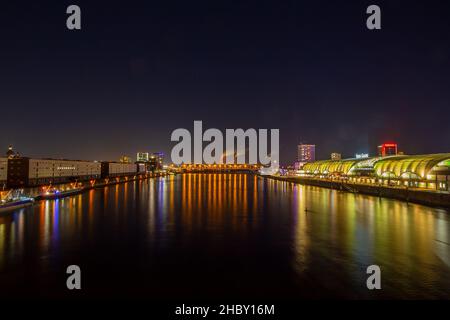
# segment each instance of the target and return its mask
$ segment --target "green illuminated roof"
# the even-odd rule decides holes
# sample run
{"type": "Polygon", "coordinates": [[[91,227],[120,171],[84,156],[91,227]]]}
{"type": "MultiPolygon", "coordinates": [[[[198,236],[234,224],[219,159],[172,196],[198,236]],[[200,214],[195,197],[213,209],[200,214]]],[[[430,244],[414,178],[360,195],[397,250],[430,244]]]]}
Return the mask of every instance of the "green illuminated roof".
{"type": "Polygon", "coordinates": [[[351,168],[357,163],[364,159],[347,159],[345,160],[329,160],[319,161],[308,163],[303,166],[303,170],[308,173],[325,174],[344,174],[344,175],[348,174],[351,168]]]}
{"type": "Polygon", "coordinates": [[[450,162],[450,153],[444,154],[415,155],[411,156],[400,156],[390,157],[385,159],[381,158],[379,161],[375,162],[374,167],[375,173],[379,176],[386,172],[394,173],[396,177],[401,177],[405,173],[410,173],[420,177],[421,178],[425,178],[432,170],[436,166],[441,163],[445,161],[450,162]]]}
{"type": "Polygon", "coordinates": [[[377,157],[362,159],[331,160],[319,161],[305,164],[303,169],[306,173],[319,174],[335,174],[350,175],[357,171],[369,170],[381,177],[395,177],[413,179],[426,178],[428,174],[439,172],[450,172],[450,153],[404,156],[377,157]]]}
{"type": "Polygon", "coordinates": [[[438,164],[438,166],[440,166],[450,168],[450,159],[447,159],[438,164]]]}

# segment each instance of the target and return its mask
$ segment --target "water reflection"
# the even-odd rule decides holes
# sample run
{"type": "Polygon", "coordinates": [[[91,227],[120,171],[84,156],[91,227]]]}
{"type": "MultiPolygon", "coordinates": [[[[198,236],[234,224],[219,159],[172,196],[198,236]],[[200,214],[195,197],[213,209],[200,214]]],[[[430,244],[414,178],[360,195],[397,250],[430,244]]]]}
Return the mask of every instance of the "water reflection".
{"type": "MultiPolygon", "coordinates": [[[[94,190],[72,197],[54,201],[41,201],[34,206],[0,217],[0,282],[10,276],[18,276],[29,266],[38,266],[38,274],[49,274],[65,262],[79,259],[94,264],[101,263],[99,259],[109,260],[111,256],[122,261],[123,276],[130,273],[127,267],[138,261],[142,269],[157,268],[165,269],[181,261],[195,265],[195,269],[184,268],[186,274],[199,272],[203,266],[198,266],[195,261],[209,256],[207,273],[228,266],[241,289],[252,286],[257,290],[278,290],[286,295],[311,297],[330,296],[357,298],[389,297],[416,298],[449,298],[450,220],[447,211],[397,201],[263,179],[253,175],[241,174],[185,174],[115,185],[94,190]],[[383,278],[383,291],[375,294],[365,289],[366,267],[372,264],[381,265],[383,278]],[[233,273],[234,264],[239,264],[242,268],[233,273]]],[[[144,281],[142,285],[156,285],[144,281]]]]}

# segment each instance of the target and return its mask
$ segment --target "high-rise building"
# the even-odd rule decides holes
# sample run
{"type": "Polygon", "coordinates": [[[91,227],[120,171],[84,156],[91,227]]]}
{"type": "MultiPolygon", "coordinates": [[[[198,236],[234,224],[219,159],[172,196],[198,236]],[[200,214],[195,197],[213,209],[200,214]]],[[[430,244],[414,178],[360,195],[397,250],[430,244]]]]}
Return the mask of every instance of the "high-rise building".
{"type": "Polygon", "coordinates": [[[299,144],[298,147],[298,161],[301,162],[305,163],[307,162],[311,162],[315,161],[315,145],[307,144],[299,144]]]}
{"type": "Polygon", "coordinates": [[[164,154],[163,152],[157,152],[152,154],[153,155],[151,156],[156,158],[157,169],[161,169],[163,168],[164,154]]]}
{"type": "Polygon", "coordinates": [[[147,152],[138,152],[137,155],[137,162],[148,162],[149,160],[149,153],[147,152]]]}
{"type": "Polygon", "coordinates": [[[153,155],[151,155],[147,164],[147,170],[153,172],[158,169],[158,159],[153,155]]]}
{"type": "Polygon", "coordinates": [[[339,153],[333,152],[335,153],[331,153],[331,160],[341,160],[342,158],[341,154],[339,153]]]}
{"type": "Polygon", "coordinates": [[[164,155],[162,152],[157,152],[149,155],[149,159],[147,163],[147,170],[150,171],[161,170],[163,169],[163,165],[164,155]]]}
{"type": "Polygon", "coordinates": [[[397,155],[398,153],[397,143],[385,143],[379,146],[378,147],[378,155],[381,157],[397,155]]]}

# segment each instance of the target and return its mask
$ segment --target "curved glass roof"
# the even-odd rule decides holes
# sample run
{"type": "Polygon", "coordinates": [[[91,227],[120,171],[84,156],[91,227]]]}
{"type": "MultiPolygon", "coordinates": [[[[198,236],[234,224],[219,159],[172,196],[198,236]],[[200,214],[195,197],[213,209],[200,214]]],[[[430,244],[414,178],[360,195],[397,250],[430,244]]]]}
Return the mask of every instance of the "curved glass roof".
{"type": "Polygon", "coordinates": [[[303,166],[303,170],[308,173],[325,174],[348,174],[351,168],[357,163],[365,159],[348,159],[344,160],[329,160],[319,161],[308,163],[303,166]]]}
{"type": "Polygon", "coordinates": [[[400,177],[405,173],[410,173],[420,177],[425,178],[435,166],[439,164],[445,160],[450,159],[450,152],[445,154],[414,155],[412,156],[398,156],[386,158],[382,158],[376,162],[375,161],[374,167],[375,173],[379,176],[386,172],[390,172],[394,174],[398,177],[400,177]]]}
{"type": "Polygon", "coordinates": [[[361,159],[332,160],[318,161],[305,164],[303,169],[306,173],[323,174],[340,174],[345,175],[352,174],[354,170],[371,170],[378,176],[390,177],[417,178],[425,179],[428,174],[439,171],[450,171],[450,153],[404,156],[398,156],[380,157],[361,159]]]}

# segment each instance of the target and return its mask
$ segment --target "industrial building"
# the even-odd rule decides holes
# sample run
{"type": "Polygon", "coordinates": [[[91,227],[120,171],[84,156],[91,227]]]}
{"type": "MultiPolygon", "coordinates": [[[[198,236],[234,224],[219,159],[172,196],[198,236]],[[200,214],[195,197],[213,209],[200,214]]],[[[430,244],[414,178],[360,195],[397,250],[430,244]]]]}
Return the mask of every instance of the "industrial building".
{"type": "MultiPolygon", "coordinates": [[[[126,156],[121,157],[121,162],[109,161],[100,162],[96,161],[73,160],[61,159],[42,159],[21,157],[10,145],[6,153],[6,157],[0,158],[0,190],[7,188],[18,188],[87,181],[93,182],[98,179],[117,178],[127,176],[145,175],[148,171],[149,162],[143,163],[131,163],[131,159],[126,156]]],[[[155,161],[155,169],[160,169],[162,166],[163,153],[159,153],[152,156],[155,161]]],[[[141,156],[148,159],[148,154],[143,153],[141,156]]]]}
{"type": "Polygon", "coordinates": [[[7,180],[7,175],[8,159],[6,158],[0,158],[0,190],[4,188],[2,187],[6,184],[7,180]]]}
{"type": "Polygon", "coordinates": [[[112,177],[129,176],[127,175],[137,174],[139,166],[140,165],[127,163],[111,162],[102,162],[101,165],[101,177],[103,178],[112,177]]]}
{"type": "Polygon", "coordinates": [[[298,176],[310,177],[322,179],[339,180],[360,183],[383,185],[395,187],[405,187],[425,189],[445,191],[449,191],[450,161],[450,153],[441,153],[443,154],[388,156],[360,159],[348,159],[335,161],[331,160],[318,161],[305,164],[302,169],[297,172],[298,176]]]}
{"type": "Polygon", "coordinates": [[[49,159],[35,159],[24,157],[12,158],[8,160],[8,167],[7,182],[8,186],[12,188],[28,186],[34,186],[48,184],[55,184],[99,178],[101,173],[101,164],[98,162],[71,160],[49,159]]]}

